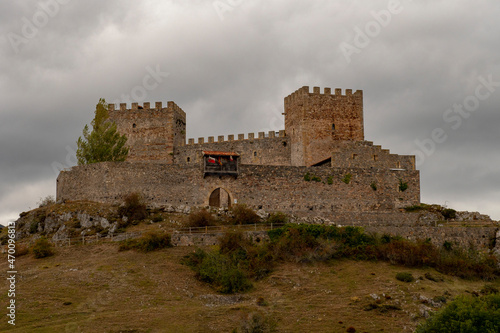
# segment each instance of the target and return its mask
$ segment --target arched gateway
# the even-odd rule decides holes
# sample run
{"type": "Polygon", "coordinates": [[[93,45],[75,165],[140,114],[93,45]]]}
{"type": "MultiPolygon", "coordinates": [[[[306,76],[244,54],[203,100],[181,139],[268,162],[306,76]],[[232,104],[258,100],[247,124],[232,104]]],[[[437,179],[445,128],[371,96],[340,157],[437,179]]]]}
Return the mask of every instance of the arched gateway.
{"type": "Polygon", "coordinates": [[[211,207],[226,208],[230,208],[231,204],[230,196],[228,192],[225,189],[221,188],[217,188],[210,194],[209,201],[209,206],[211,207]]]}

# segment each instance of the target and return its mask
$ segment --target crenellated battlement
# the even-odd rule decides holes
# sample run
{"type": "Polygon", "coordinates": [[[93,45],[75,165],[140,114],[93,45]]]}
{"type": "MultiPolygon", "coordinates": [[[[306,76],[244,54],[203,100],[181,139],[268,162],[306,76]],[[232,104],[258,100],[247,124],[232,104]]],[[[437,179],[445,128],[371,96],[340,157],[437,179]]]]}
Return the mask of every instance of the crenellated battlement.
{"type": "Polygon", "coordinates": [[[285,98],[285,103],[293,102],[297,100],[301,100],[305,97],[308,97],[313,95],[332,96],[339,98],[344,97],[348,97],[363,98],[363,90],[357,90],[353,95],[352,89],[346,89],[344,94],[342,94],[342,89],[338,88],[334,89],[333,94],[331,88],[324,88],[323,94],[320,87],[313,87],[312,93],[309,86],[304,86],[302,87],[286,97],[285,98]]]}
{"type": "Polygon", "coordinates": [[[209,136],[206,141],[204,137],[199,137],[196,143],[194,138],[189,138],[187,144],[188,145],[199,145],[215,143],[232,142],[238,141],[261,140],[279,138],[283,138],[287,136],[285,130],[281,130],[277,132],[273,131],[269,131],[268,133],[262,132],[258,132],[256,136],[255,133],[248,133],[245,140],[245,134],[238,134],[237,136],[233,135],[228,135],[226,141],[224,135],[217,136],[217,142],[214,136],[209,136]]]}
{"type": "Polygon", "coordinates": [[[184,112],[176,103],[172,101],[168,101],[165,109],[163,106],[163,102],[155,102],[154,107],[152,107],[150,102],[144,102],[142,106],[137,102],[131,103],[131,107],[127,109],[127,103],[120,103],[118,109],[115,104],[108,104],[108,111],[134,111],[143,109],[148,110],[163,110],[163,109],[176,111],[180,112],[184,112]]]}

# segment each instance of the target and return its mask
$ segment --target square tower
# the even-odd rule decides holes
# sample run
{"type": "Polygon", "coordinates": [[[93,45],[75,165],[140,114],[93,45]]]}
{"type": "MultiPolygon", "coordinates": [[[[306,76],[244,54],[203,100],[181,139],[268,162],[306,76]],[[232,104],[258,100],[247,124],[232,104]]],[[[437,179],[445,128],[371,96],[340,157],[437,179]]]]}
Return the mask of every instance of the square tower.
{"type": "Polygon", "coordinates": [[[120,104],[120,110],[115,110],[115,104],[109,104],[109,120],[116,123],[118,132],[127,136],[127,144],[129,151],[128,161],[160,161],[169,163],[173,163],[174,148],[185,145],[186,137],[186,115],[184,111],[170,100],[164,108],[162,102],[156,102],[154,108],[148,102],[141,106],[136,103],[132,103],[131,109],[127,109],[125,103],[120,104]]]}
{"type": "Polygon", "coordinates": [[[285,98],[285,126],[286,134],[290,137],[291,151],[291,164],[295,166],[309,166],[328,158],[339,141],[364,141],[363,110],[363,96],[362,91],[358,90],[353,94],[351,89],[347,89],[345,95],[341,94],[341,89],[336,89],[333,95],[330,88],[325,88],[322,95],[319,87],[314,87],[311,94],[308,86],[304,86],[285,98]]]}

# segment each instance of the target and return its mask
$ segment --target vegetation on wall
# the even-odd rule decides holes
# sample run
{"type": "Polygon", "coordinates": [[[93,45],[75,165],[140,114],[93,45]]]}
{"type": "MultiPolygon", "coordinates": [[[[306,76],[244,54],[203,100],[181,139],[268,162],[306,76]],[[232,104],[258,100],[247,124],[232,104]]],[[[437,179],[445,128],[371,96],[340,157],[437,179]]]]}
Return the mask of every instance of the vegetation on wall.
{"type": "Polygon", "coordinates": [[[456,215],[457,211],[453,209],[444,207],[439,205],[432,205],[421,203],[421,204],[409,206],[404,208],[406,212],[411,212],[426,211],[438,213],[442,214],[445,220],[452,220],[456,218],[456,215]]]}
{"type": "Polygon", "coordinates": [[[402,179],[399,179],[399,191],[403,192],[407,190],[408,188],[408,183],[403,181],[402,179]]]}
{"type": "Polygon", "coordinates": [[[113,122],[107,121],[108,117],[108,106],[104,99],[101,98],[96,106],[95,117],[91,123],[92,127],[92,132],[86,124],[83,130],[83,136],[78,139],[77,144],[78,148],[76,154],[77,155],[78,165],[82,165],[108,161],[123,161],[127,158],[129,150],[125,145],[127,140],[126,135],[120,135],[117,131],[117,125],[113,122]]]}
{"type": "Polygon", "coordinates": [[[346,183],[344,184],[349,184],[351,180],[352,176],[353,175],[349,173],[347,174],[342,178],[342,182],[346,183]]]}
{"type": "MultiPolygon", "coordinates": [[[[218,291],[228,293],[245,291],[251,288],[251,280],[267,276],[279,262],[284,261],[306,263],[339,259],[380,260],[407,267],[431,267],[442,273],[466,279],[477,279],[492,280],[500,277],[499,261],[495,256],[478,252],[472,249],[453,249],[435,246],[428,241],[413,242],[399,237],[368,235],[360,227],[341,227],[305,224],[288,224],[282,227],[269,231],[270,242],[263,244],[254,244],[240,233],[227,233],[221,238],[219,247],[209,251],[199,249],[185,258],[184,263],[192,267],[200,280],[210,283],[218,291]]],[[[405,273],[400,273],[396,279],[410,282],[414,278],[405,273]]]]}

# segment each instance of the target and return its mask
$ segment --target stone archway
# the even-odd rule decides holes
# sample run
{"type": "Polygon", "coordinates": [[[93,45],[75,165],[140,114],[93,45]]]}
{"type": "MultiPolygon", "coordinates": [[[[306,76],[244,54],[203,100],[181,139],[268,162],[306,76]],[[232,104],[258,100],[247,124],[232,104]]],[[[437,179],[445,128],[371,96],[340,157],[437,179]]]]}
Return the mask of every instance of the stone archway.
{"type": "Polygon", "coordinates": [[[209,207],[226,208],[230,208],[231,206],[231,198],[229,194],[225,189],[221,188],[217,188],[211,192],[209,199],[209,207]]]}

